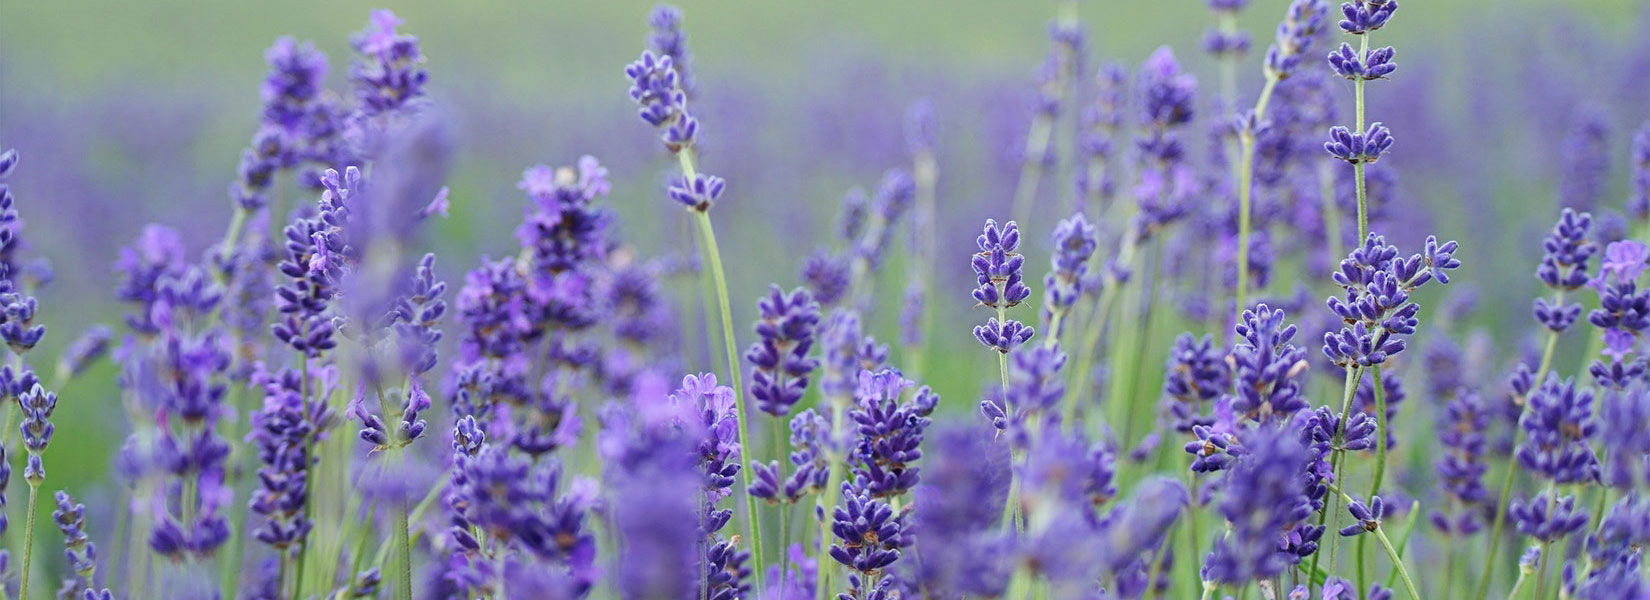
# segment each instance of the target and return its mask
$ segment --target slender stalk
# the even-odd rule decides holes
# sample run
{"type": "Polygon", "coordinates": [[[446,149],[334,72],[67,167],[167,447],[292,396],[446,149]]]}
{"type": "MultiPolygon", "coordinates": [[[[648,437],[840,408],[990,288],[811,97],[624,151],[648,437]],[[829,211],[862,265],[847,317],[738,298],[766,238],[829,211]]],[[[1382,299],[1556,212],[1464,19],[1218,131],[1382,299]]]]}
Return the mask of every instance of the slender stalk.
{"type": "Polygon", "coordinates": [[[1374,496],[1379,493],[1383,480],[1386,465],[1387,451],[1387,439],[1389,423],[1386,415],[1387,409],[1383,391],[1384,383],[1380,366],[1376,364],[1373,368],[1372,386],[1375,403],[1375,416],[1377,421],[1376,444],[1377,451],[1375,468],[1369,496],[1374,496]]]}
{"type": "Polygon", "coordinates": [[[392,526],[394,539],[396,572],[394,576],[397,582],[395,596],[396,600],[409,600],[413,597],[412,576],[412,561],[408,510],[404,505],[396,507],[394,514],[394,522],[392,526]]]}
{"type": "MultiPolygon", "coordinates": [[[[1253,182],[1253,167],[1256,142],[1254,131],[1246,130],[1240,133],[1241,155],[1238,178],[1239,200],[1240,206],[1237,269],[1238,280],[1236,294],[1236,314],[1240,315],[1247,306],[1249,240],[1251,225],[1251,202],[1253,182]]],[[[1263,120],[1272,94],[1278,82],[1277,76],[1268,75],[1254,108],[1254,118],[1257,124],[1263,120]]]]}
{"type": "Polygon", "coordinates": [[[500,543],[495,552],[495,568],[498,575],[497,583],[498,583],[495,593],[494,600],[507,600],[509,597],[507,591],[507,578],[505,574],[507,566],[508,557],[505,546],[500,543]]]}
{"type": "MultiPolygon", "coordinates": [[[[363,533],[358,542],[352,559],[345,597],[349,598],[354,596],[357,583],[356,579],[362,565],[370,535],[363,533]]],[[[370,533],[376,512],[374,504],[369,506],[363,525],[363,531],[370,533]]]]}
{"type": "MultiPolygon", "coordinates": [[[[1361,379],[1361,372],[1359,368],[1347,367],[1343,395],[1343,403],[1340,413],[1343,417],[1340,426],[1334,436],[1334,441],[1338,446],[1345,421],[1344,416],[1348,411],[1358,383],[1361,379]]],[[[1325,526],[1329,514],[1338,513],[1340,496],[1331,496],[1325,511],[1320,511],[1317,525],[1321,527],[1325,526]]],[[[1340,481],[1341,467],[1341,460],[1344,452],[1338,448],[1331,451],[1332,471],[1335,477],[1335,481],[1340,481]]],[[[1309,574],[1317,573],[1321,553],[1321,547],[1319,552],[1314,552],[1309,574]]],[[[1332,570],[1338,558],[1336,555],[1339,544],[1330,544],[1332,570]]]]}
{"type": "Polygon", "coordinates": [[[1508,596],[1508,600],[1516,600],[1518,594],[1527,578],[1527,575],[1521,571],[1512,588],[1508,596]]]}
{"type": "Polygon", "coordinates": [[[19,600],[27,600],[28,592],[31,577],[32,559],[32,545],[34,538],[38,491],[39,483],[34,481],[29,481],[29,497],[27,505],[26,524],[24,535],[24,553],[19,596],[19,600]]]}
{"type": "MultiPolygon", "coordinates": [[[[1414,531],[1419,514],[1420,501],[1411,501],[1409,515],[1397,546],[1397,552],[1400,558],[1404,557],[1409,542],[1414,531]]],[[[1393,587],[1398,574],[1396,568],[1388,572],[1388,576],[1383,586],[1389,589],[1393,587]]],[[[1448,575],[1446,575],[1446,589],[1448,586],[1448,575]]],[[[1447,588],[1444,597],[1448,597],[1447,588]]],[[[1454,553],[1447,553],[1452,557],[1454,553]]]]}
{"type": "Polygon", "coordinates": [[[1403,582],[1412,600],[1419,600],[1421,597],[1414,582],[1404,566],[1402,558],[1392,544],[1382,528],[1377,528],[1374,533],[1384,549],[1403,582]]]}
{"type": "Polygon", "coordinates": [[[846,398],[827,398],[831,405],[832,415],[831,424],[832,430],[829,442],[825,445],[829,461],[827,484],[819,493],[819,503],[823,509],[825,517],[820,519],[818,538],[818,563],[816,578],[816,600],[829,600],[829,583],[835,571],[834,560],[825,560],[831,537],[830,527],[832,520],[830,513],[835,503],[831,498],[840,493],[839,489],[844,475],[843,457],[839,456],[837,450],[844,426],[846,398]]]}
{"type": "MultiPolygon", "coordinates": [[[[937,174],[937,162],[931,151],[921,150],[913,159],[913,176],[916,186],[916,217],[914,221],[919,256],[915,262],[915,273],[919,283],[922,297],[925,304],[933,297],[934,285],[933,259],[938,249],[934,230],[937,174]]],[[[912,380],[921,381],[926,365],[926,350],[920,343],[908,349],[908,362],[912,380]]],[[[921,312],[917,326],[921,334],[920,339],[926,343],[933,310],[931,306],[926,306],[921,312]]]]}
{"type": "MultiPolygon", "coordinates": [[[[1489,552],[1493,553],[1498,547],[1504,529],[1507,507],[1514,475],[1517,470],[1515,462],[1510,458],[1502,480],[1489,540],[1489,552]]],[[[1540,385],[1543,378],[1550,368],[1559,333],[1549,330],[1548,335],[1539,365],[1534,378],[1535,385],[1540,385]]],[[[1497,561],[1487,560],[1474,597],[1478,600],[1486,600],[1490,583],[1497,561]]],[[[1524,433],[1522,428],[1516,428],[1514,448],[1524,441],[1524,433]]],[[[1556,305],[1562,306],[1566,292],[1561,290],[1557,296],[1556,305]]],[[[1527,409],[1527,402],[1520,397],[1521,413],[1527,409]]]]}
{"type": "MultiPolygon", "coordinates": [[[[743,382],[733,325],[727,281],[712,222],[707,211],[694,211],[705,261],[709,266],[716,290],[722,327],[722,334],[731,379],[728,383],[734,392],[734,409],[737,416],[739,442],[743,449],[740,458],[745,487],[747,491],[752,481],[750,447],[747,422],[749,417],[744,403],[743,382]]],[[[755,498],[745,493],[746,523],[751,541],[758,595],[765,589],[764,558],[755,498]]],[[[676,153],[684,178],[691,182],[696,176],[693,149],[686,148],[676,153]]]]}
{"type": "MultiPolygon", "coordinates": [[[[1545,584],[1551,546],[1551,540],[1542,540],[1541,551],[1536,572],[1534,600],[1545,600],[1545,584]]],[[[1556,506],[1558,493],[1555,484],[1550,482],[1547,487],[1548,501],[1547,513],[1552,514],[1556,506]]]]}

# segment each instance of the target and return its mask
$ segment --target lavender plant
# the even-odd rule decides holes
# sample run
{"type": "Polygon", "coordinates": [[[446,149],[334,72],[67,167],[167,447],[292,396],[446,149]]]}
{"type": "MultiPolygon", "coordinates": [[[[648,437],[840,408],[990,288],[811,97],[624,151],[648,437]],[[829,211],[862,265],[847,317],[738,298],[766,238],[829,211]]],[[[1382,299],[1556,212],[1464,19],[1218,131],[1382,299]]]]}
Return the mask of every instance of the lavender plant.
{"type": "MultiPolygon", "coordinates": [[[[228,224],[147,225],[117,256],[114,293],[124,313],[113,329],[50,283],[56,205],[122,174],[117,160],[86,171],[65,160],[21,171],[14,151],[0,155],[0,395],[12,404],[0,460],[0,596],[36,599],[53,578],[60,598],[539,598],[892,600],[897,598],[1356,599],[1488,597],[1641,598],[1647,589],[1641,551],[1649,543],[1649,329],[1650,129],[1633,135],[1627,162],[1610,157],[1619,110],[1586,85],[1561,86],[1558,52],[1523,61],[1517,82],[1476,61],[1460,90],[1476,116],[1458,120],[1431,101],[1432,65],[1396,83],[1384,120],[1421,131],[1396,160],[1391,130],[1366,118],[1365,85],[1395,74],[1395,50],[1369,44],[1398,8],[1393,0],[1346,1],[1337,25],[1360,41],[1321,48],[1330,17],[1323,0],[1291,1],[1262,62],[1253,105],[1237,75],[1251,57],[1245,0],[1210,0],[1213,23],[1197,57],[1159,47],[1132,73],[1113,61],[1094,67],[1078,2],[1058,1],[1029,116],[992,94],[1023,95],[1023,86],[953,85],[943,61],[884,85],[865,71],[840,88],[828,53],[809,65],[806,101],[773,131],[763,84],[701,65],[688,49],[684,11],[659,5],[646,18],[648,50],[625,68],[632,102],[672,158],[656,187],[688,213],[679,233],[629,200],[648,194],[649,166],[610,143],[604,111],[462,118],[490,143],[456,160],[452,105],[485,101],[449,88],[438,61],[391,11],[370,12],[334,90],[320,44],[279,37],[269,49],[246,149],[230,158],[228,224]],[[1463,267],[1463,251],[1521,240],[1520,194],[1554,189],[1561,207],[1538,260],[1530,336],[1499,320],[1526,290],[1498,279],[1495,255],[1463,267]],[[603,151],[479,182],[535,119],[548,119],[558,154],[586,144],[603,151]],[[1556,181],[1497,187],[1505,146],[1558,166],[1556,181]],[[971,302],[936,292],[967,273],[935,252],[956,235],[973,233],[971,302]],[[716,213],[728,181],[699,170],[704,159],[766,203],[716,213]],[[992,312],[971,334],[996,356],[995,375],[954,326],[969,307],[992,312]],[[485,189],[513,183],[519,221],[492,223],[485,189]],[[12,189],[53,199],[26,238],[12,189]],[[36,513],[50,513],[65,544],[35,557],[36,513]],[[82,449],[121,440],[104,483],[82,449]],[[1355,116],[1336,124],[1335,77],[1352,82],[1355,116]],[[1463,216],[1502,220],[1441,242],[1463,216]],[[742,346],[734,330],[735,295],[754,327],[742,346]],[[1025,281],[1025,262],[1049,260],[1038,289],[1025,281]],[[37,506],[49,461],[56,506],[37,506]],[[58,362],[50,380],[29,365],[45,352],[58,362]],[[1328,70],[1303,69],[1313,47],[1327,52],[1328,70]],[[14,466],[28,485],[27,504],[8,486],[14,466]],[[1466,153],[1450,134],[1470,124],[1476,137],[1466,153]],[[47,326],[86,332],[73,341],[44,336],[47,326]],[[1037,323],[1012,318],[1020,303],[1037,305],[1037,323]],[[1496,286],[1482,297],[1448,282],[1496,286]],[[1509,96],[1529,118],[1505,120],[1509,96]],[[973,153],[1008,144],[999,162],[973,153]],[[1195,72],[1216,83],[1199,99],[1195,72]],[[982,92],[1007,109],[978,110],[982,92]],[[765,413],[771,435],[748,435],[765,413]],[[769,275],[789,263],[794,281],[769,275]]],[[[192,130],[150,114],[159,125],[141,137],[160,154],[210,158],[164,144],[192,130]]],[[[1589,41],[1571,44],[1631,82],[1638,68],[1589,41]]],[[[17,118],[4,130],[33,143],[45,127],[17,118]]],[[[92,137],[118,147],[132,122],[92,137]]],[[[71,290],[93,280],[72,260],[71,290]]]]}

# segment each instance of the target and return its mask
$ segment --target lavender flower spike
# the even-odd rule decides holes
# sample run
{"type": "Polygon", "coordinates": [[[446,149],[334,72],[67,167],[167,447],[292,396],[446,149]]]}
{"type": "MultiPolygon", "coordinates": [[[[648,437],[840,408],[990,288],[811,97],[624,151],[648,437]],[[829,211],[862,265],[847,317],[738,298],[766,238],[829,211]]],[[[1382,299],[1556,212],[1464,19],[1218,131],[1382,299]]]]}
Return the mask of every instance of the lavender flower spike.
{"type": "Polygon", "coordinates": [[[785,416],[802,397],[808,385],[810,375],[819,365],[819,361],[808,357],[820,317],[817,305],[805,289],[799,288],[787,294],[776,285],[771,287],[769,295],[757,302],[762,319],[754,326],[760,340],[750,346],[744,357],[755,367],[751,392],[761,410],[776,417],[785,416]]]}
{"type": "Polygon", "coordinates": [[[986,346],[1004,354],[1033,337],[1034,329],[1019,322],[1005,319],[1006,309],[1017,305],[1030,296],[1030,289],[1022,282],[1024,257],[1016,252],[1020,237],[1017,225],[1012,220],[1000,228],[995,220],[987,219],[982,233],[977,239],[978,251],[972,257],[972,266],[977,276],[977,285],[972,294],[979,305],[997,309],[998,318],[990,319],[986,325],[974,327],[975,338],[986,346]]]}
{"type": "Polygon", "coordinates": [[[1329,132],[1330,140],[1324,144],[1325,150],[1334,157],[1354,165],[1365,164],[1373,164],[1393,145],[1393,139],[1389,130],[1384,124],[1377,122],[1371,124],[1365,132],[1353,132],[1342,126],[1332,127],[1329,132]]]}

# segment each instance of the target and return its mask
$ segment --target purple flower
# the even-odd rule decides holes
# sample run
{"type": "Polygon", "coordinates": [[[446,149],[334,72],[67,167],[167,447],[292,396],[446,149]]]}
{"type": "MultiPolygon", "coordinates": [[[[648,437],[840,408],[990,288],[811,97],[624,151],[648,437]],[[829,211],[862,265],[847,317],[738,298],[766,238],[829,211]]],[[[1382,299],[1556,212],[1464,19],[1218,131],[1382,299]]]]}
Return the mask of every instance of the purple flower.
{"type": "Polygon", "coordinates": [[[1191,75],[1183,73],[1171,49],[1167,45],[1156,49],[1141,68],[1141,84],[1145,96],[1144,105],[1145,123],[1160,128],[1182,125],[1190,122],[1194,113],[1193,101],[1196,90],[1196,81],[1191,75]]]}
{"type": "Polygon", "coordinates": [[[1393,145],[1393,138],[1389,130],[1382,122],[1371,123],[1365,132],[1353,132],[1342,126],[1332,127],[1329,131],[1329,141],[1324,143],[1325,150],[1334,157],[1354,165],[1375,163],[1393,145]]]}
{"type": "Polygon", "coordinates": [[[1565,496],[1561,498],[1553,498],[1553,492],[1542,492],[1525,503],[1514,499],[1508,510],[1508,515],[1516,524],[1518,531],[1544,542],[1550,542],[1564,537],[1584,527],[1589,519],[1586,510],[1577,510],[1574,496],[1565,496]]]}
{"type": "Polygon", "coordinates": [[[761,318],[754,327],[760,339],[747,350],[745,357],[755,367],[751,392],[761,410],[777,417],[785,416],[802,397],[808,385],[810,374],[820,365],[818,360],[809,358],[819,317],[818,306],[804,289],[799,288],[787,294],[774,284],[767,297],[757,301],[761,318]]]}
{"type": "Polygon", "coordinates": [[[691,181],[678,180],[671,183],[667,190],[667,195],[673,200],[694,211],[703,212],[707,211],[722,194],[725,188],[725,181],[719,177],[703,173],[696,173],[691,181]]]}
{"type": "Polygon", "coordinates": [[[823,306],[831,306],[844,297],[850,285],[851,268],[847,260],[833,256],[822,247],[813,253],[805,260],[801,273],[801,278],[811,291],[814,298],[823,306]]]}
{"type": "Polygon", "coordinates": [[[1632,193],[1627,202],[1628,213],[1635,219],[1641,221],[1650,219],[1650,120],[1639,128],[1633,138],[1631,151],[1632,185],[1632,193]]]}
{"type": "Polygon", "coordinates": [[[1328,60],[1334,72],[1344,78],[1356,80],[1371,80],[1382,79],[1396,69],[1396,65],[1391,62],[1395,54],[1394,48],[1390,47],[1371,49],[1361,56],[1349,44],[1343,43],[1338,50],[1328,55],[1328,60]]]}
{"type": "Polygon", "coordinates": [[[1587,263],[1598,247],[1587,239],[1592,222],[1591,214],[1584,212],[1578,212],[1566,207],[1550,233],[1543,241],[1544,254],[1535,275],[1549,287],[1558,290],[1574,290],[1588,283],[1587,263]]]}
{"type": "Polygon", "coordinates": [[[391,10],[381,9],[373,12],[369,25],[352,39],[352,45],[360,56],[351,65],[350,78],[363,112],[369,116],[398,110],[423,96],[423,88],[429,75],[422,67],[424,60],[417,37],[397,32],[396,28],[403,22],[391,10]]]}
{"type": "Polygon", "coordinates": [[[639,115],[642,120],[652,126],[663,130],[661,138],[669,150],[676,152],[693,145],[697,136],[697,122],[687,111],[687,96],[679,84],[679,77],[674,67],[674,60],[669,56],[658,56],[650,51],[644,51],[638,60],[628,65],[624,71],[631,81],[630,96],[639,106],[639,115]]]}
{"type": "MultiPolygon", "coordinates": [[[[1098,245],[1097,230],[1078,212],[1057,224],[1054,235],[1055,250],[1051,256],[1052,269],[1045,279],[1046,294],[1044,304],[1044,319],[1052,325],[1054,315],[1064,315],[1085,291],[1084,282],[1088,280],[1088,263],[1098,245]]],[[[1058,338],[1059,331],[1051,329],[1047,335],[1058,338]]]]}
{"type": "Polygon", "coordinates": [[[689,97],[693,96],[696,87],[690,75],[690,54],[685,33],[680,27],[684,16],[676,6],[661,4],[655,7],[648,17],[652,31],[648,38],[648,47],[658,55],[670,58],[678,79],[678,86],[689,97]]]}
{"type": "Polygon", "coordinates": [[[1323,352],[1335,365],[1345,367],[1379,365],[1405,348],[1404,336],[1412,334],[1418,324],[1419,305],[1410,301],[1410,293],[1435,279],[1441,284],[1448,283],[1447,271],[1458,268],[1461,263],[1452,256],[1457,246],[1454,241],[1441,244],[1429,236],[1424,253],[1401,258],[1397,249],[1386,244],[1384,237],[1371,233],[1361,246],[1353,250],[1334,275],[1335,282],[1345,290],[1345,297],[1331,296],[1326,303],[1332,312],[1349,325],[1325,334],[1323,352]]]}
{"type": "Polygon", "coordinates": [[[1030,289],[1022,281],[1024,257],[1016,252],[1019,241],[1019,233],[1016,223],[1011,221],[999,229],[995,220],[987,219],[983,232],[977,239],[978,252],[974,254],[971,263],[977,277],[977,286],[972,295],[980,305],[993,308],[1006,308],[1016,306],[1030,295],[1030,289]]]}
{"type": "Polygon", "coordinates": [[[1213,419],[1203,416],[1203,404],[1220,396],[1230,388],[1231,372],[1224,356],[1214,348],[1211,334],[1206,334],[1201,338],[1195,338],[1189,333],[1182,333],[1176,340],[1166,364],[1163,392],[1165,396],[1175,401],[1170,406],[1176,431],[1190,432],[1195,425],[1213,425],[1213,419]]]}
{"type": "Polygon", "coordinates": [[[1279,80],[1288,79],[1298,67],[1301,58],[1310,48],[1322,26],[1328,8],[1324,0],[1293,0],[1289,6],[1284,19],[1277,28],[1275,43],[1268,49],[1265,65],[1267,76],[1279,80]]]}
{"type": "Polygon", "coordinates": [[[1353,35],[1362,35],[1380,28],[1385,25],[1398,8],[1398,3],[1394,0],[1352,0],[1341,5],[1342,12],[1344,19],[1339,22],[1339,27],[1344,31],[1353,35]]]}
{"type": "Polygon", "coordinates": [[[861,370],[854,396],[856,406],[847,414],[858,436],[851,453],[850,467],[856,491],[878,499],[904,495],[920,481],[919,471],[914,463],[923,456],[920,445],[938,399],[927,387],[920,388],[910,401],[900,402],[903,389],[913,385],[894,370],[871,371],[861,370]]]}
{"type": "Polygon", "coordinates": [[[1242,322],[1234,329],[1241,340],[1234,348],[1232,354],[1237,393],[1232,402],[1232,409],[1256,423],[1273,423],[1287,421],[1297,412],[1309,406],[1301,395],[1298,377],[1308,366],[1304,359],[1305,351],[1290,343],[1296,331],[1295,325],[1286,325],[1284,311],[1260,304],[1253,310],[1244,310],[1242,322]]]}
{"type": "Polygon", "coordinates": [[[1525,440],[1517,449],[1516,454],[1520,465],[1558,483],[1579,483],[1593,480],[1596,468],[1596,460],[1588,443],[1599,427],[1592,417],[1593,392],[1585,388],[1578,389],[1572,380],[1560,380],[1556,374],[1549,373],[1543,385],[1528,397],[1528,405],[1519,423],[1525,434],[1525,440]]]}
{"type": "Polygon", "coordinates": [[[868,575],[878,573],[898,560],[907,541],[904,535],[904,516],[895,516],[890,506],[863,490],[857,490],[849,482],[842,485],[842,503],[832,510],[831,530],[836,540],[829,548],[829,555],[839,563],[859,573],[868,575]]]}
{"type": "Polygon", "coordinates": [[[1382,499],[1378,496],[1372,496],[1367,505],[1355,499],[1350,502],[1348,511],[1358,523],[1339,529],[1340,536],[1351,537],[1374,531],[1380,528],[1384,507],[1382,499]]]}
{"type": "Polygon", "coordinates": [[[1322,529],[1306,523],[1314,508],[1303,486],[1304,469],[1312,459],[1312,454],[1296,433],[1268,426],[1246,429],[1242,443],[1248,454],[1227,470],[1223,500],[1219,504],[1219,512],[1232,526],[1231,533],[1216,540],[1204,566],[1205,579],[1228,584],[1238,584],[1279,574],[1316,548],[1322,529]]]}
{"type": "Polygon", "coordinates": [[[85,506],[74,502],[73,498],[63,490],[55,493],[56,508],[52,514],[53,520],[64,537],[65,553],[71,570],[80,576],[82,581],[75,584],[81,589],[89,589],[95,586],[94,576],[97,557],[96,548],[85,531],[85,506]]]}
{"type": "Polygon", "coordinates": [[[1488,467],[1484,459],[1486,444],[1485,433],[1489,425],[1490,416],[1485,405],[1476,392],[1464,390],[1445,405],[1445,420],[1439,426],[1440,441],[1445,450],[1437,463],[1436,470],[1444,492],[1465,508],[1453,518],[1441,511],[1434,511],[1430,517],[1434,526],[1447,535],[1463,537],[1471,536],[1483,527],[1481,512],[1475,509],[1487,500],[1489,494],[1482,481],[1488,467]]]}
{"type": "Polygon", "coordinates": [[[827,397],[844,398],[855,392],[860,370],[880,370],[887,361],[887,346],[877,343],[874,337],[863,335],[858,313],[852,310],[839,308],[832,313],[819,335],[825,369],[821,381],[821,390],[827,397]]]}
{"type": "Polygon", "coordinates": [[[1607,389],[1601,398],[1598,436],[1605,454],[1600,471],[1600,482],[1619,488],[1632,488],[1642,477],[1647,477],[1643,460],[1644,454],[1650,454],[1650,419],[1650,395],[1637,387],[1629,389],[1607,389]]]}
{"type": "Polygon", "coordinates": [[[1584,105],[1575,115],[1569,131],[1562,141],[1560,149],[1559,207],[1572,207],[1578,210],[1592,210],[1596,207],[1606,188],[1609,171],[1609,159],[1610,147],[1608,136],[1611,126],[1607,113],[1600,107],[1593,105],[1584,105]]]}
{"type": "Polygon", "coordinates": [[[1638,241],[1626,240],[1613,242],[1606,247],[1599,274],[1600,282],[1608,281],[1610,275],[1614,275],[1617,281],[1623,282],[1636,280],[1647,267],[1650,260],[1650,248],[1638,241]]]}

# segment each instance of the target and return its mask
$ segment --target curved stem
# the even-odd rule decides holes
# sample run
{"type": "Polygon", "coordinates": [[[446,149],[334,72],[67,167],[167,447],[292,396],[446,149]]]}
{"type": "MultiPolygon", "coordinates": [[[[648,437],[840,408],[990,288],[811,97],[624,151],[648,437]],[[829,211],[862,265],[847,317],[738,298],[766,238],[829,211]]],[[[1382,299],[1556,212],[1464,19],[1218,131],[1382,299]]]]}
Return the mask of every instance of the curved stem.
{"type": "Polygon", "coordinates": [[[404,505],[396,508],[393,527],[396,569],[395,576],[397,584],[394,598],[398,600],[409,600],[413,597],[412,578],[412,563],[408,509],[404,505]]]}
{"type": "Polygon", "coordinates": [[[1369,496],[1374,496],[1379,493],[1383,480],[1386,467],[1387,439],[1389,423],[1386,415],[1387,409],[1383,391],[1384,385],[1380,366],[1376,364],[1373,368],[1372,388],[1374,397],[1377,426],[1376,438],[1377,450],[1375,469],[1369,496]]]}
{"type": "MultiPolygon", "coordinates": [[[[1256,142],[1254,131],[1247,130],[1240,133],[1241,157],[1238,174],[1239,202],[1239,219],[1238,256],[1236,265],[1238,280],[1236,292],[1236,314],[1240,315],[1247,305],[1249,239],[1251,226],[1250,210],[1253,181],[1253,166],[1256,142]]],[[[1276,77],[1268,76],[1254,108],[1254,118],[1257,124],[1263,120],[1271,96],[1278,81],[1276,77]]]]}
{"type": "Polygon", "coordinates": [[[1387,553],[1404,584],[1412,600],[1417,600],[1421,597],[1413,580],[1404,565],[1402,559],[1388,538],[1383,529],[1377,528],[1374,533],[1387,553]]]}
{"type": "MultiPolygon", "coordinates": [[[[1343,394],[1343,403],[1340,415],[1344,416],[1349,409],[1351,401],[1361,376],[1359,369],[1347,366],[1343,394]]],[[[1324,527],[1327,522],[1328,515],[1332,513],[1338,513],[1340,495],[1331,497],[1325,504],[1325,509],[1319,512],[1318,527],[1324,527]]],[[[1336,449],[1331,452],[1331,469],[1336,481],[1330,485],[1338,485],[1341,471],[1341,462],[1343,451],[1336,449]]],[[[1323,553],[1320,546],[1320,551],[1313,553],[1312,561],[1309,574],[1314,574],[1318,571],[1319,559],[1323,553]]],[[[1340,544],[1332,544],[1330,547],[1332,570],[1337,558],[1335,554],[1340,544]]],[[[1346,419],[1340,418],[1341,426],[1337,428],[1334,438],[1337,446],[1346,419]]]]}
{"type": "MultiPolygon", "coordinates": [[[[746,491],[752,483],[751,456],[747,422],[748,416],[743,398],[743,381],[735,338],[726,277],[712,223],[707,211],[695,211],[705,262],[709,265],[716,290],[729,371],[731,379],[728,383],[734,393],[734,408],[737,418],[739,441],[743,450],[740,455],[741,467],[746,491]]],[[[750,535],[758,595],[765,589],[764,558],[755,498],[745,493],[746,525],[750,535]]],[[[690,181],[695,177],[692,149],[685,149],[677,153],[684,178],[690,181]]]]}
{"type": "Polygon", "coordinates": [[[29,495],[25,522],[26,526],[24,534],[24,553],[20,587],[19,600],[27,600],[32,566],[32,545],[34,537],[38,491],[39,484],[34,481],[29,481],[29,495]]]}

